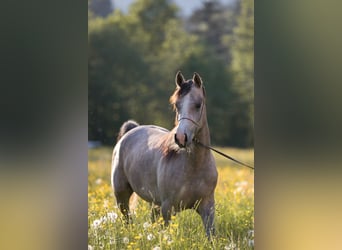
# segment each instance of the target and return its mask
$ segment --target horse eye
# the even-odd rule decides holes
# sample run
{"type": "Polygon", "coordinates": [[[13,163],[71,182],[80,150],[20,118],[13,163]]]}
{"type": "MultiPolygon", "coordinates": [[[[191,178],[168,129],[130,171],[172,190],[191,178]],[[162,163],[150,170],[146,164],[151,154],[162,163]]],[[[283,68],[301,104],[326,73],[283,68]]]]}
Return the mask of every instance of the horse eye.
{"type": "Polygon", "coordinates": [[[201,103],[197,103],[195,106],[197,110],[198,109],[201,107],[201,103]]]}

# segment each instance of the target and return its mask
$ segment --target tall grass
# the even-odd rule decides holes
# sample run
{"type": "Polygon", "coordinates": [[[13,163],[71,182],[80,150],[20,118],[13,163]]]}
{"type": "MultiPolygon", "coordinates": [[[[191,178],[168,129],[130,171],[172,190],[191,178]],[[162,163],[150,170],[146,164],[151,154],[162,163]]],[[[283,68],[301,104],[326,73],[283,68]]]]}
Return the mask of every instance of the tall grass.
{"type": "MultiPolygon", "coordinates": [[[[132,216],[133,224],[126,225],[119,210],[115,204],[115,199],[110,184],[111,155],[113,149],[104,147],[89,150],[88,175],[88,241],[89,249],[206,249],[253,249],[254,209],[254,171],[239,166],[220,156],[215,155],[219,178],[215,194],[216,204],[216,216],[215,220],[216,230],[216,235],[211,243],[207,240],[200,216],[194,210],[186,210],[172,217],[172,221],[169,227],[163,228],[162,217],[156,223],[151,223],[150,208],[147,202],[139,199],[132,216]]],[[[248,163],[253,163],[253,150],[246,150],[227,148],[221,148],[222,151],[248,163]]]]}

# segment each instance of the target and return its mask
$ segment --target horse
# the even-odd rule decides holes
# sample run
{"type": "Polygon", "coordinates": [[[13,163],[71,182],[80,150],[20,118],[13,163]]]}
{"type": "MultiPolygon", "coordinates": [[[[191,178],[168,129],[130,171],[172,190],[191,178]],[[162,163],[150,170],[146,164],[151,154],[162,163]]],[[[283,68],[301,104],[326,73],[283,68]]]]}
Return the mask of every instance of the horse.
{"type": "Polygon", "coordinates": [[[130,197],[134,192],[144,200],[150,203],[152,208],[152,219],[161,212],[166,227],[169,223],[172,215],[185,209],[194,209],[200,215],[208,238],[215,234],[214,220],[215,214],[215,201],[214,196],[218,175],[214,158],[210,151],[196,143],[197,141],[210,146],[210,136],[206,111],[206,95],[202,79],[198,73],[194,73],[193,79],[185,80],[180,70],[175,76],[176,88],[169,100],[176,113],[175,126],[171,131],[155,125],[141,125],[131,120],[124,123],[120,130],[117,143],[114,147],[112,161],[111,182],[117,204],[126,221],[130,221],[129,204],[130,197]]]}

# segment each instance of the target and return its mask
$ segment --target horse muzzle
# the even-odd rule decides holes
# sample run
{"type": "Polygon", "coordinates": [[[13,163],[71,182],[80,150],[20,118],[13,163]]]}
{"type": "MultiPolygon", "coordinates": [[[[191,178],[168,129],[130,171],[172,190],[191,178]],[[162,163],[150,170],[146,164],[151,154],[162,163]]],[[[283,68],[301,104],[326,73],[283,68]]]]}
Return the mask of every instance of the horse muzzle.
{"type": "Polygon", "coordinates": [[[174,138],[176,144],[181,148],[189,148],[191,146],[192,140],[192,136],[187,135],[189,134],[183,133],[175,133],[174,138]]]}
{"type": "Polygon", "coordinates": [[[181,148],[185,148],[187,143],[188,138],[186,133],[175,133],[175,143],[181,148]]]}

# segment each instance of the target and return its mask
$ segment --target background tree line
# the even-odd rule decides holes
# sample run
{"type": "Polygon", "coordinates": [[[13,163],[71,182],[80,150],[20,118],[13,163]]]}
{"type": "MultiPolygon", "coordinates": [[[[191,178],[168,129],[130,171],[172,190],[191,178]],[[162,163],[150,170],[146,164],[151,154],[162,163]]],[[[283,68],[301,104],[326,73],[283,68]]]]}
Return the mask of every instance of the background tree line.
{"type": "Polygon", "coordinates": [[[167,0],[136,0],[126,14],[116,9],[112,9],[109,0],[88,0],[89,11],[88,38],[89,124],[89,140],[99,140],[106,144],[113,145],[118,131],[123,122],[133,118],[141,124],[155,124],[171,129],[174,122],[174,115],[167,100],[175,88],[174,79],[175,73],[180,69],[187,79],[196,71],[202,76],[207,92],[207,101],[208,119],[213,144],[227,146],[250,147],[254,145],[253,134],[254,74],[253,70],[254,50],[254,0],[237,1],[224,7],[219,1],[205,1],[201,8],[196,10],[187,18],[179,16],[179,7],[167,0]]]}

